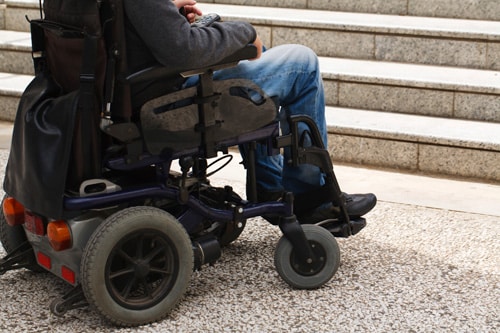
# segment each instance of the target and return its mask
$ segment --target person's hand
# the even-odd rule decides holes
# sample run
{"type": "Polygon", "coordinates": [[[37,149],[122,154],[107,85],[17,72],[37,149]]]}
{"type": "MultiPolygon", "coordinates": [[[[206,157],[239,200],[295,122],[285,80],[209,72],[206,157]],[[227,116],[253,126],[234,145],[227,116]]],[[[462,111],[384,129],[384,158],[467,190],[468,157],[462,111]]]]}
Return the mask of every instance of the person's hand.
{"type": "Polygon", "coordinates": [[[174,0],[174,3],[178,9],[179,9],[183,8],[184,12],[184,14],[189,23],[193,23],[195,20],[197,16],[201,16],[202,15],[202,11],[198,8],[196,6],[196,1],[194,0],[174,0]]]}
{"type": "Polygon", "coordinates": [[[259,36],[258,34],[255,40],[252,44],[256,46],[257,50],[257,54],[255,58],[249,60],[256,60],[260,58],[262,54],[263,50],[263,43],[259,36]]]}

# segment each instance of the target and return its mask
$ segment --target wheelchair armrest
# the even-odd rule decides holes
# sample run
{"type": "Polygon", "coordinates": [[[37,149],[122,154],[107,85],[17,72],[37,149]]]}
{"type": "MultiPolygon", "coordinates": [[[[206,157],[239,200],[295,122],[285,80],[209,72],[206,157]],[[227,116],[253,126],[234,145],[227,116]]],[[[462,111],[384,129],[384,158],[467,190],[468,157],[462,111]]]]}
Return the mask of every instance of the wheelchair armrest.
{"type": "Polygon", "coordinates": [[[179,73],[170,69],[166,67],[160,66],[152,66],[154,67],[149,67],[134,73],[126,77],[126,81],[131,84],[135,84],[148,81],[155,81],[159,79],[176,78],[174,77],[179,76],[179,73]]]}
{"type": "Polygon", "coordinates": [[[257,55],[257,47],[253,44],[247,44],[246,46],[229,56],[222,60],[219,64],[229,63],[234,62],[238,62],[242,60],[246,60],[255,58],[257,55]]]}
{"type": "Polygon", "coordinates": [[[186,71],[179,73],[168,68],[167,67],[159,66],[150,67],[127,76],[126,79],[130,84],[134,84],[142,82],[168,78],[174,78],[180,74],[182,77],[187,77],[204,73],[210,70],[218,70],[224,68],[235,66],[240,61],[255,58],[257,55],[257,51],[256,46],[252,44],[248,44],[243,48],[239,50],[215,64],[205,67],[186,71]]]}

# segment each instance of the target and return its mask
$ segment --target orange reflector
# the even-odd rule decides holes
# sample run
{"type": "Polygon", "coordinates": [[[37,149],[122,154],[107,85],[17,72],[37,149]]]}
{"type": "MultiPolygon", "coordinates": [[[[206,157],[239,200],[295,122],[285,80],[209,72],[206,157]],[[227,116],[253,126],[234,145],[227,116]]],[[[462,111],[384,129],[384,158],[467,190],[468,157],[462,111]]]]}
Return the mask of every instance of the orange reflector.
{"type": "Polygon", "coordinates": [[[61,268],[61,272],[62,278],[72,284],[75,284],[76,279],[75,278],[75,274],[72,270],[65,266],[62,266],[61,268]]]}
{"type": "Polygon", "coordinates": [[[42,266],[50,270],[51,268],[51,261],[50,257],[49,257],[41,252],[38,252],[37,255],[38,263],[42,266]]]}
{"type": "Polygon", "coordinates": [[[47,226],[47,236],[51,245],[55,251],[61,251],[70,248],[72,243],[71,238],[71,233],[69,227],[65,221],[59,220],[50,222],[47,226]]]}
{"type": "Polygon", "coordinates": [[[6,197],[3,202],[3,212],[6,219],[7,224],[11,226],[19,225],[24,223],[24,206],[12,197],[6,197]]]}

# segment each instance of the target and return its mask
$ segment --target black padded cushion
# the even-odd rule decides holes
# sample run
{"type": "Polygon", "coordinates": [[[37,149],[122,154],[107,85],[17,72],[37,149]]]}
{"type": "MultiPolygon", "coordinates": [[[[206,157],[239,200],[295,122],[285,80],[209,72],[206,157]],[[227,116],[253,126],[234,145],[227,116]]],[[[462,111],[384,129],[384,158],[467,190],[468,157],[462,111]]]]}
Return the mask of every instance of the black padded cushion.
{"type": "MultiPolygon", "coordinates": [[[[197,130],[199,122],[199,111],[196,102],[197,87],[192,87],[154,99],[146,103],[141,109],[141,122],[144,138],[148,151],[153,154],[158,154],[168,152],[174,152],[202,146],[201,137],[201,132],[197,130]]],[[[213,133],[215,142],[231,139],[258,129],[275,121],[277,116],[277,107],[273,100],[269,97],[252,81],[235,79],[231,80],[214,81],[214,94],[220,94],[214,109],[216,122],[213,133]]]]}

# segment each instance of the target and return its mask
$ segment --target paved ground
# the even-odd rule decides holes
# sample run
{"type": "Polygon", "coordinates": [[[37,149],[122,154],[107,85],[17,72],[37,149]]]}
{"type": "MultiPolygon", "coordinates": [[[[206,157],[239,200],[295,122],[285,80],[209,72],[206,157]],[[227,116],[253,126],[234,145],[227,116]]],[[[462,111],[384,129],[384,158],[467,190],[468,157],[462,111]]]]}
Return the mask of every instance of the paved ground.
{"type": "MultiPolygon", "coordinates": [[[[340,269],[330,282],[320,289],[312,291],[294,291],[280,279],[274,268],[273,259],[274,248],[280,236],[279,230],[259,218],[248,221],[246,229],[239,239],[225,249],[217,264],[194,273],[189,289],[180,305],[162,322],[134,329],[113,328],[91,309],[74,310],[62,318],[53,316],[48,309],[49,302],[69,290],[69,286],[47,274],[34,274],[25,270],[9,272],[0,277],[0,331],[23,332],[220,332],[224,331],[247,332],[500,332],[500,186],[456,181],[339,166],[335,170],[343,189],[349,192],[374,191],[381,201],[367,217],[368,225],[359,235],[346,239],[338,239],[342,254],[340,269]]],[[[230,184],[240,193],[243,189],[243,171],[236,161],[213,178],[214,184],[230,184]]],[[[0,167],[3,173],[8,152],[8,145],[9,127],[0,125],[0,167]]]]}

